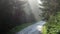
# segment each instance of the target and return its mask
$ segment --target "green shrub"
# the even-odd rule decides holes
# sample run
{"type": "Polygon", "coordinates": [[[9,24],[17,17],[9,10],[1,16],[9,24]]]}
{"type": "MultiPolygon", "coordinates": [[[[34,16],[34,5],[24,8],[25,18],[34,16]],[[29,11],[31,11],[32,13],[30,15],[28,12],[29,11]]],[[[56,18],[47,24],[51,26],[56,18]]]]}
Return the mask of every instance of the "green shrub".
{"type": "Polygon", "coordinates": [[[47,34],[59,34],[60,32],[60,12],[56,12],[58,13],[54,16],[53,15],[51,16],[50,17],[46,24],[45,25],[47,28],[47,34]]]}

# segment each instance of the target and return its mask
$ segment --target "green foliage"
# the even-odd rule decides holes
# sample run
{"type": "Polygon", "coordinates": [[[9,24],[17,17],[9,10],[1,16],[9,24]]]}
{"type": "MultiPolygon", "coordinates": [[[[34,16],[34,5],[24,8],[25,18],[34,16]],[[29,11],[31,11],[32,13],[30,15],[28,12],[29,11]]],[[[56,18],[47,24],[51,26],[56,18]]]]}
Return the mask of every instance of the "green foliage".
{"type": "Polygon", "coordinates": [[[48,21],[45,26],[47,27],[47,34],[59,34],[60,32],[60,12],[56,12],[58,13],[54,16],[53,15],[51,16],[50,17],[48,21]]]}
{"type": "Polygon", "coordinates": [[[42,30],[42,34],[47,34],[47,30],[46,26],[43,26],[42,30]]]}
{"type": "Polygon", "coordinates": [[[47,29],[47,34],[60,34],[60,0],[40,0],[44,3],[40,6],[43,6],[45,8],[40,8],[43,12],[43,16],[42,14],[43,17],[48,18],[48,20],[46,24],[45,25],[47,29]]]}

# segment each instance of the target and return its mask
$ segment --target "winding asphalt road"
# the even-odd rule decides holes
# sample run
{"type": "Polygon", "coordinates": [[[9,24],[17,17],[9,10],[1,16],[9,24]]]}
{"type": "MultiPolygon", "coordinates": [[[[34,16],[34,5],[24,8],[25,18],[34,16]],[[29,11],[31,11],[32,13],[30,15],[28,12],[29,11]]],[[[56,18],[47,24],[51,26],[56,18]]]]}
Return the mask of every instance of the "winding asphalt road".
{"type": "Polygon", "coordinates": [[[43,25],[47,22],[43,21],[39,21],[41,22],[38,22],[30,26],[29,26],[18,32],[15,34],[41,34],[41,32],[43,25]]]}

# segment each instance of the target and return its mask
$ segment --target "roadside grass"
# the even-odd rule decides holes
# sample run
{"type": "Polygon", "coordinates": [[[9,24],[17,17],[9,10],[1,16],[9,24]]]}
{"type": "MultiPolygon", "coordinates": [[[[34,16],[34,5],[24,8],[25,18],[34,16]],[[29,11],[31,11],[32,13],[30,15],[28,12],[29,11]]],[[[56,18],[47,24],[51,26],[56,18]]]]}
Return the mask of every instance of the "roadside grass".
{"type": "Polygon", "coordinates": [[[47,30],[46,26],[43,26],[42,29],[42,34],[47,34],[47,30]]]}
{"type": "Polygon", "coordinates": [[[6,34],[15,34],[15,32],[19,32],[20,31],[26,27],[29,27],[27,26],[34,24],[32,23],[25,23],[21,25],[15,27],[6,34]]]}

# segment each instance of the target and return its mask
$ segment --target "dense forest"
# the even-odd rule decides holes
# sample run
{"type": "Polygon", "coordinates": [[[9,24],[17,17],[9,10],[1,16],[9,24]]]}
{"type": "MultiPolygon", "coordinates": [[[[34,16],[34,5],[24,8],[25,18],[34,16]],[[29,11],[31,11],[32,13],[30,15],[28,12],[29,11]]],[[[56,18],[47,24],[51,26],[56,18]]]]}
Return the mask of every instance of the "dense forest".
{"type": "MultiPolygon", "coordinates": [[[[32,22],[36,22],[35,16],[33,15],[33,13],[31,12],[30,8],[29,8],[30,7],[29,4],[27,3],[27,1],[19,1],[19,0],[0,0],[0,34],[5,34],[11,30],[12,31],[11,29],[15,27],[18,26],[17,28],[14,30],[13,31],[15,31],[16,29],[19,28],[18,30],[21,28],[22,29],[26,26],[31,25],[32,22]],[[26,12],[25,12],[24,7],[26,9],[26,12]],[[26,12],[29,12],[29,15],[26,12]],[[26,9],[26,7],[29,7],[26,9]],[[23,27],[22,24],[23,24],[23,27]],[[21,25],[19,26],[19,25],[21,25]],[[26,4],[27,3],[27,4],[26,4]],[[25,4],[26,4],[26,5],[25,4]],[[30,12],[29,11],[30,11],[30,12]],[[28,24],[29,23],[29,24],[28,24]],[[21,27],[20,26],[21,26],[21,27]],[[20,27],[20,28],[19,28],[20,27]],[[21,28],[22,27],[22,28],[21,28]]],[[[60,0],[41,0],[42,4],[38,4],[43,7],[43,8],[40,7],[39,9],[43,11],[42,16],[43,19],[42,20],[44,20],[47,22],[44,26],[46,26],[46,31],[47,31],[47,34],[60,34],[60,0]]]]}
{"type": "MultiPolygon", "coordinates": [[[[27,15],[24,10],[25,7],[21,5],[24,5],[26,3],[28,2],[27,1],[23,1],[15,0],[0,0],[0,34],[4,34],[16,26],[26,23],[30,23],[35,21],[34,15],[31,13],[29,14],[31,15],[27,15]]],[[[29,11],[31,11],[30,9],[29,11]]],[[[27,4],[27,5],[28,5],[29,4],[27,4]]],[[[28,7],[28,9],[29,9],[29,8],[28,7]]]]}
{"type": "Polygon", "coordinates": [[[44,26],[46,26],[47,34],[60,34],[60,0],[40,0],[44,3],[43,4],[39,4],[45,8],[39,8],[44,12],[42,16],[43,17],[44,17],[47,22],[44,26]]]}

